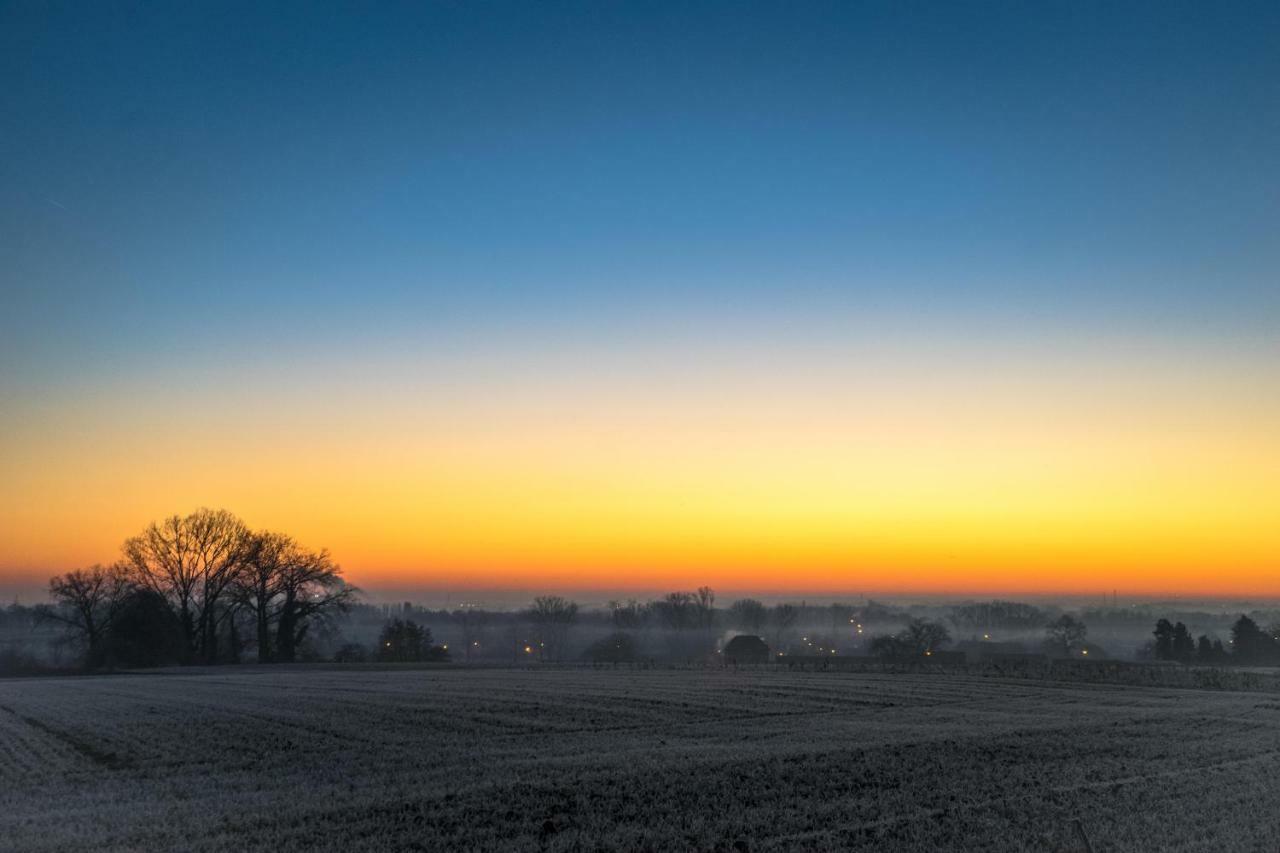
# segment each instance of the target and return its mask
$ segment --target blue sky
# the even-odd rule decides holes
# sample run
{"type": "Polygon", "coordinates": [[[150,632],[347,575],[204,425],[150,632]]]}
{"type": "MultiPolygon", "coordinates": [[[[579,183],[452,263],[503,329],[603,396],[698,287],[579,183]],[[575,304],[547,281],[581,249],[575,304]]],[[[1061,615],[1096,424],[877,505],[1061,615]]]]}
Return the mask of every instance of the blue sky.
{"type": "Polygon", "coordinates": [[[554,576],[601,590],[619,582],[682,583],[693,566],[732,574],[755,559],[763,589],[775,568],[806,588],[1077,589],[1274,591],[1280,392],[1280,5],[1273,3],[56,3],[0,3],[0,483],[0,585],[40,585],[50,572],[110,558],[122,537],[160,515],[212,504],[335,550],[361,585],[427,579],[536,587],[554,576]]]}
{"type": "Polygon", "coordinates": [[[713,330],[720,318],[873,311],[950,316],[960,335],[969,316],[995,315],[1030,324],[1097,323],[1180,334],[1243,335],[1275,322],[1280,186],[1280,8],[1273,4],[1090,3],[860,4],[76,4],[8,3],[0,12],[3,132],[0,195],[0,270],[5,280],[4,358],[28,380],[214,353],[269,337],[279,342],[316,334],[354,342],[386,334],[443,338],[461,327],[500,348],[506,336],[676,316],[713,330]]]}

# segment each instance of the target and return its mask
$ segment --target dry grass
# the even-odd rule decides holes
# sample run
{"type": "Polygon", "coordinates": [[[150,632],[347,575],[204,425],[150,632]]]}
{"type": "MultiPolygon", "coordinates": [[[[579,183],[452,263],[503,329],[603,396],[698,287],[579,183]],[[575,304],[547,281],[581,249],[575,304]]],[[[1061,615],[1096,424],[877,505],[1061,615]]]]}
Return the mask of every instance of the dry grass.
{"type": "Polygon", "coordinates": [[[568,850],[1078,849],[1070,821],[1079,816],[1096,850],[1273,850],[1279,848],[1280,703],[1263,694],[1098,685],[1063,685],[949,675],[891,675],[770,671],[230,670],[209,674],[0,681],[0,847],[19,850],[121,849],[568,850]]]}

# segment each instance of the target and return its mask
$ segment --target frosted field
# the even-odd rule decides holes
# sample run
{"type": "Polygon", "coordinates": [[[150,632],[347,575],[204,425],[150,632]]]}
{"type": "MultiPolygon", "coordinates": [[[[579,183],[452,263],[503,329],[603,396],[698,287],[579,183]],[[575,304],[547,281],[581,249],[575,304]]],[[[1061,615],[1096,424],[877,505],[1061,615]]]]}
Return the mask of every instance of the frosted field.
{"type": "Polygon", "coordinates": [[[959,677],[738,671],[238,670],[191,674],[0,681],[0,846],[7,850],[141,849],[226,850],[569,850],[1078,849],[1070,822],[1080,818],[1096,850],[1275,850],[1280,847],[1280,703],[1268,695],[1106,686],[1065,686],[959,677]]]}

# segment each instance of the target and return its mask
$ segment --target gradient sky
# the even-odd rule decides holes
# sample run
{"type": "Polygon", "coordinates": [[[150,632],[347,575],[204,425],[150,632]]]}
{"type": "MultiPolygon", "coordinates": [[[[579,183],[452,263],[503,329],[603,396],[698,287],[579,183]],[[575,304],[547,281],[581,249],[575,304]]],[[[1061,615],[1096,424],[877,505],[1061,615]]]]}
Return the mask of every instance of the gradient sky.
{"type": "Polygon", "coordinates": [[[330,549],[364,587],[651,589],[704,583],[733,590],[1280,594],[1280,5],[1273,3],[869,3],[158,4],[14,2],[0,7],[0,591],[37,588],[50,573],[115,557],[120,541],[159,516],[214,505],[330,549]]]}

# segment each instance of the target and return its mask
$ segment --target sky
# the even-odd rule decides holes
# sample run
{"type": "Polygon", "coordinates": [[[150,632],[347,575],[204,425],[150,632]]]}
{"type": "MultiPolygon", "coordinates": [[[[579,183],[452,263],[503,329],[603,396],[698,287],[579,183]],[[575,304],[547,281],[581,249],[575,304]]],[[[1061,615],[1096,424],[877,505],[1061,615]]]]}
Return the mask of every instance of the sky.
{"type": "Polygon", "coordinates": [[[0,513],[0,593],[39,590],[52,573],[117,558],[121,541],[155,519],[209,505],[332,551],[352,581],[368,589],[646,590],[698,586],[775,593],[1070,593],[1280,595],[1280,11],[1275,3],[182,3],[0,3],[0,513]]]}

